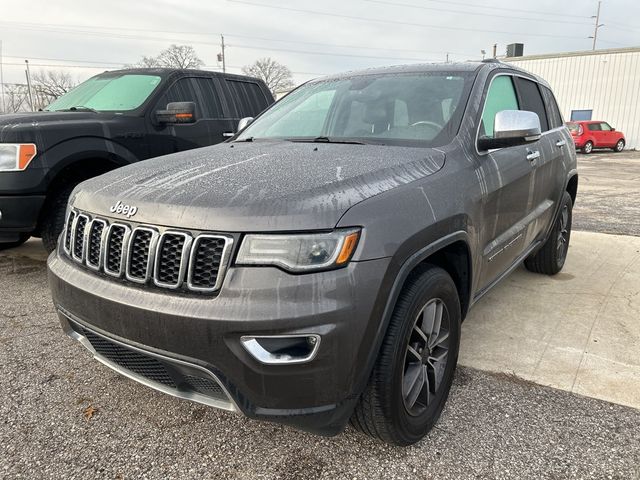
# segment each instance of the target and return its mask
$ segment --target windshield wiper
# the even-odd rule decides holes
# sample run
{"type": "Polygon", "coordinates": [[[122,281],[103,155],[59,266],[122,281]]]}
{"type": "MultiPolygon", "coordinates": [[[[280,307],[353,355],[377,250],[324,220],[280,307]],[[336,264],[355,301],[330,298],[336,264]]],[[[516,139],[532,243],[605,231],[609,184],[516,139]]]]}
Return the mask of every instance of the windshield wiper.
{"type": "Polygon", "coordinates": [[[343,144],[366,145],[366,142],[347,138],[337,138],[325,136],[320,136],[313,138],[290,138],[286,140],[293,142],[308,143],[320,143],[343,144]]]}
{"type": "Polygon", "coordinates": [[[254,137],[248,137],[240,140],[236,140],[232,143],[241,142],[252,142],[254,141],[254,137]]]}
{"type": "Polygon", "coordinates": [[[98,111],[92,108],[84,106],[73,106],[68,109],[68,111],[89,111],[94,113],[98,113],[98,111]]]}

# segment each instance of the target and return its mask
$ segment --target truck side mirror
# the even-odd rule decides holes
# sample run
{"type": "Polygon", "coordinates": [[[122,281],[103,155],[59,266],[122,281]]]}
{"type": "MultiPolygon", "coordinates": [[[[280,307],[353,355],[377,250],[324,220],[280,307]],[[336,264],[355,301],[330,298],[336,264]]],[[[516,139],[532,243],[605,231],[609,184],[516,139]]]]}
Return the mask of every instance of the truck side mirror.
{"type": "Polygon", "coordinates": [[[196,104],[193,102],[172,102],[167,105],[166,110],[160,110],[156,111],[156,119],[159,124],[175,124],[194,123],[196,120],[196,104]]]}

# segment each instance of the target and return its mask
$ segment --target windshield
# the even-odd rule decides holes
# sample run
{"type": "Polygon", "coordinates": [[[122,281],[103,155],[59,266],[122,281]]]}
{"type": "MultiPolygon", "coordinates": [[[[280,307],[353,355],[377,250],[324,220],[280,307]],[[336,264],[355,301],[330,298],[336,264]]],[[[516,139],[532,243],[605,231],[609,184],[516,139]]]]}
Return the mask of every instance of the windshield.
{"type": "Polygon", "coordinates": [[[288,95],[269,109],[240,135],[236,141],[246,141],[256,139],[284,139],[294,141],[353,141],[359,143],[429,146],[439,146],[450,142],[457,133],[473,78],[472,73],[458,72],[430,72],[424,73],[370,75],[341,79],[324,80],[308,83],[288,95]]]}
{"type": "Polygon", "coordinates": [[[96,76],[84,82],[72,90],[60,97],[48,106],[45,110],[50,111],[68,110],[73,108],[82,109],[92,109],[98,111],[129,111],[137,108],[146,100],[162,80],[159,76],[151,75],[127,74],[108,74],[96,76]]]}

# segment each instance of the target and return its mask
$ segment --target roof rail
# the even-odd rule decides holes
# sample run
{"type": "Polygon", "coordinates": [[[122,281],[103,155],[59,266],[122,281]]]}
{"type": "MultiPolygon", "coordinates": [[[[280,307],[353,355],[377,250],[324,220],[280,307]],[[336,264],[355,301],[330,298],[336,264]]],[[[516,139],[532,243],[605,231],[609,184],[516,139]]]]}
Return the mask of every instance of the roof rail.
{"type": "Polygon", "coordinates": [[[482,63],[502,63],[499,59],[495,58],[490,58],[482,60],[482,63]]]}

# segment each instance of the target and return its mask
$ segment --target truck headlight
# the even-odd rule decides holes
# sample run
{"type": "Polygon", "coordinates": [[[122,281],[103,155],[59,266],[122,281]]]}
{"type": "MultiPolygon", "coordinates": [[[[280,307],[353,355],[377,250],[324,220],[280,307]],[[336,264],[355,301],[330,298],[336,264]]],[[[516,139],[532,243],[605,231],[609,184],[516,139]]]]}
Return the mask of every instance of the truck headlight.
{"type": "Polygon", "coordinates": [[[0,143],[0,171],[24,171],[37,153],[36,144],[4,144],[0,143]]]}
{"type": "Polygon", "coordinates": [[[292,272],[305,272],[335,268],[345,266],[350,260],[357,245],[360,234],[360,229],[341,229],[328,233],[298,234],[250,234],[245,236],[242,243],[235,264],[246,265],[274,265],[292,272]]]}

